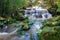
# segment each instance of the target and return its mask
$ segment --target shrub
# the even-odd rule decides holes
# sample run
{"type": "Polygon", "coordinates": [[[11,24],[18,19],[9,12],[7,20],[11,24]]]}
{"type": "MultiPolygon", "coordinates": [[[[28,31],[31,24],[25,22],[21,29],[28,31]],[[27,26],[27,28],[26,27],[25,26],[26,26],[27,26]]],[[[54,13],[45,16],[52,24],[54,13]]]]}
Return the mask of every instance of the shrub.
{"type": "Polygon", "coordinates": [[[39,40],[60,40],[60,26],[54,26],[56,27],[52,27],[44,28],[40,34],[37,36],[39,36],[39,40]]]}
{"type": "Polygon", "coordinates": [[[43,27],[49,27],[60,26],[60,16],[59,16],[52,18],[44,21],[43,23],[43,27]]]}

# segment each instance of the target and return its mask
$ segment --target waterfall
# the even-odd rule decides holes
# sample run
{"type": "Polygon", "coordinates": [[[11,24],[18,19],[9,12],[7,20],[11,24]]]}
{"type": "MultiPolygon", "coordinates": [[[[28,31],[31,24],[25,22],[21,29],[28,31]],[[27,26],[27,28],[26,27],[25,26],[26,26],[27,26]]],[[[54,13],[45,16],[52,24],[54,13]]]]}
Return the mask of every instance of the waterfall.
{"type": "Polygon", "coordinates": [[[31,20],[37,20],[35,19],[45,20],[51,18],[52,18],[52,14],[49,13],[47,9],[43,9],[42,7],[39,7],[35,6],[37,7],[32,7],[31,10],[25,10],[25,16],[29,18],[31,20]]]}
{"type": "Polygon", "coordinates": [[[41,29],[40,29],[42,26],[41,22],[37,21],[35,21],[33,25],[32,24],[30,31],[31,29],[31,33],[34,40],[38,40],[37,32],[38,33],[39,33],[41,29]]]}
{"type": "Polygon", "coordinates": [[[30,26],[30,30],[26,31],[26,33],[20,37],[20,40],[31,40],[30,38],[31,36],[33,40],[39,40],[37,33],[38,33],[42,30],[40,29],[42,26],[41,22],[37,20],[38,21],[36,21],[32,24],[30,26]]]}
{"type": "Polygon", "coordinates": [[[41,29],[42,25],[41,20],[45,20],[53,17],[52,16],[47,10],[48,9],[44,9],[40,7],[32,7],[31,10],[27,11],[29,10],[25,10],[25,17],[28,17],[29,19],[35,21],[33,20],[37,20],[31,25],[30,26],[30,30],[29,31],[30,35],[26,35],[26,33],[24,37],[27,39],[25,40],[30,40],[28,36],[30,36],[31,35],[33,39],[34,40],[39,40],[37,34],[38,33],[42,31],[41,29]]]}

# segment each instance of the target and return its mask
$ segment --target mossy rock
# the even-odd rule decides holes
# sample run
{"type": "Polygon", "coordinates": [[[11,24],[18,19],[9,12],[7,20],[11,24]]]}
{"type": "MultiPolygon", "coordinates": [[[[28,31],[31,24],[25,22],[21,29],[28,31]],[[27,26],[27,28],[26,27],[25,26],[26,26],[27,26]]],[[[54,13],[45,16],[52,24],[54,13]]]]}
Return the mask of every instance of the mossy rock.
{"type": "Polygon", "coordinates": [[[26,31],[30,29],[29,25],[27,23],[23,23],[22,28],[25,32],[26,31]]]}

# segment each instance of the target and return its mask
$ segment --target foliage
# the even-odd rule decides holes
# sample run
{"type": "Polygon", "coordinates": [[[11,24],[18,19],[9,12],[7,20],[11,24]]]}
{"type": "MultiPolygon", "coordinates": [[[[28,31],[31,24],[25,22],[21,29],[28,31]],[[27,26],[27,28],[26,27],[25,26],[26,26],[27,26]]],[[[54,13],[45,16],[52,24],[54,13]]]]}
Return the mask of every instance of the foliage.
{"type": "Polygon", "coordinates": [[[42,32],[38,34],[39,40],[59,40],[60,38],[60,16],[56,16],[58,17],[54,17],[50,19],[44,21],[43,23],[43,27],[42,32]]]}
{"type": "Polygon", "coordinates": [[[22,21],[26,19],[24,16],[23,12],[24,14],[24,12],[19,11],[24,8],[22,7],[26,7],[25,8],[29,5],[25,2],[28,0],[0,0],[0,16],[1,18],[0,19],[3,19],[4,17],[4,20],[0,20],[0,23],[3,24],[8,24],[18,21],[22,21]],[[2,22],[1,23],[1,21],[2,21],[2,22]]]}
{"type": "Polygon", "coordinates": [[[49,27],[60,26],[60,16],[56,16],[58,17],[54,17],[50,19],[44,21],[43,24],[44,26],[42,27],[49,27]]]}
{"type": "Polygon", "coordinates": [[[19,21],[15,24],[16,23],[12,24],[16,26],[19,28],[17,32],[16,31],[16,35],[20,36],[24,34],[25,34],[26,31],[30,29],[29,20],[28,19],[24,20],[24,21],[19,23],[19,21]]]}
{"type": "Polygon", "coordinates": [[[0,1],[1,2],[1,6],[2,6],[1,9],[2,7],[8,9],[13,9],[11,10],[15,9],[22,8],[28,5],[26,5],[26,0],[12,0],[14,1],[10,0],[5,0],[3,1],[4,0],[0,1]],[[5,5],[2,5],[3,3],[5,5]]]}
{"type": "Polygon", "coordinates": [[[40,0],[27,0],[27,2],[29,5],[29,7],[34,6],[38,5],[37,6],[40,4],[39,3],[38,1],[40,0]]]}
{"type": "Polygon", "coordinates": [[[56,26],[54,27],[50,28],[52,27],[44,28],[43,31],[37,36],[39,36],[39,40],[59,40],[60,38],[60,26],[56,26]]]}
{"type": "Polygon", "coordinates": [[[57,3],[58,7],[58,10],[56,11],[60,12],[60,0],[58,0],[58,5],[57,3]]]}
{"type": "Polygon", "coordinates": [[[22,26],[20,23],[20,26],[17,32],[16,31],[16,35],[20,36],[24,34],[25,34],[26,31],[29,30],[29,25],[26,23],[22,23],[22,26]]]}
{"type": "Polygon", "coordinates": [[[58,0],[43,0],[41,5],[43,8],[47,8],[48,10],[53,16],[57,14],[58,4],[58,2],[57,4],[58,0]]]}
{"type": "Polygon", "coordinates": [[[0,16],[4,17],[8,17],[9,15],[9,17],[13,16],[13,17],[17,14],[19,17],[20,15],[18,15],[18,12],[20,9],[21,11],[21,8],[25,7],[26,8],[28,6],[26,2],[26,0],[12,0],[14,1],[10,0],[0,0],[0,16]]]}

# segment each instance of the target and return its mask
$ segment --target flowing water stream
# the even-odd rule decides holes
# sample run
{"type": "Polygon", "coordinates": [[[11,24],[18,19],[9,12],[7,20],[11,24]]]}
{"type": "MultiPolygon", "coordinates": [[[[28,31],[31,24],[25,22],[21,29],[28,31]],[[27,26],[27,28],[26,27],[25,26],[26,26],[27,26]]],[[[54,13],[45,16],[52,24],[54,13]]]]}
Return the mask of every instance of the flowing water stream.
{"type": "MultiPolygon", "coordinates": [[[[44,9],[40,7],[40,8],[33,9],[33,8],[30,10],[25,10],[25,17],[28,17],[30,20],[35,21],[30,25],[30,29],[28,31],[27,30],[25,34],[21,36],[18,40],[31,40],[31,38],[30,38],[31,36],[33,40],[39,40],[38,36],[36,35],[43,30],[41,30],[42,24],[42,20],[45,20],[51,18],[53,16],[46,10],[48,9],[44,9]]],[[[15,37],[11,40],[16,40],[18,39],[15,39],[19,37],[15,37]]],[[[14,31],[10,33],[11,34],[12,33],[12,34],[17,31],[17,29],[14,31]]],[[[1,34],[9,34],[9,33],[0,33],[1,34]]]]}
{"type": "Polygon", "coordinates": [[[42,24],[42,20],[45,20],[53,17],[52,16],[47,10],[48,9],[42,9],[41,7],[39,8],[33,9],[33,8],[30,10],[25,10],[25,17],[28,17],[30,20],[34,21],[32,25],[30,25],[30,31],[29,29],[27,33],[26,31],[26,34],[22,36],[22,39],[25,40],[32,40],[30,38],[31,36],[33,40],[39,40],[38,35],[37,37],[37,33],[41,32],[42,30],[41,31],[42,24]]]}
{"type": "Polygon", "coordinates": [[[41,32],[41,29],[40,29],[42,26],[41,22],[37,21],[35,22],[30,26],[30,30],[27,31],[25,35],[23,35],[23,38],[26,38],[23,40],[31,40],[30,38],[32,35],[33,40],[38,40],[38,38],[37,33],[41,32]]]}

